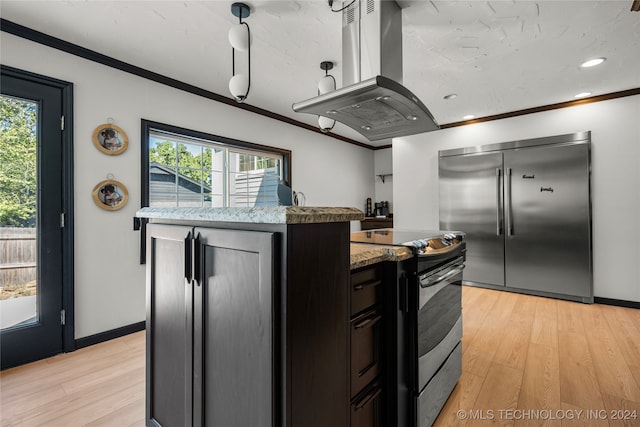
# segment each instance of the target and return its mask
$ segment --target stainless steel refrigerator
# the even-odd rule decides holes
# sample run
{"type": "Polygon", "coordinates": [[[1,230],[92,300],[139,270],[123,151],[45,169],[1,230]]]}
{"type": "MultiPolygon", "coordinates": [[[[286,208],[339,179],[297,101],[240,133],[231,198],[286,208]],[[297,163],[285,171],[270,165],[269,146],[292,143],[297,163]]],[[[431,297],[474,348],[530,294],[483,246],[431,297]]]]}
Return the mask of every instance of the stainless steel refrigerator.
{"type": "Polygon", "coordinates": [[[575,300],[589,303],[593,301],[591,246],[590,163],[590,131],[572,134],[449,150],[439,151],[440,228],[446,230],[461,230],[467,234],[467,256],[465,282],[483,286],[575,300]]]}

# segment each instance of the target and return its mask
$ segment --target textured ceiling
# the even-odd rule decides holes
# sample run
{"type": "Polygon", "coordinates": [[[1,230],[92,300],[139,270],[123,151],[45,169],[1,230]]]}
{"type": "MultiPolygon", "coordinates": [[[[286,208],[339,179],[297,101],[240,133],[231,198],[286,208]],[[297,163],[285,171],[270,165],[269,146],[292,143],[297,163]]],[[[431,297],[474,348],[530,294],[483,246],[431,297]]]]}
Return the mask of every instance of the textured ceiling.
{"type": "MultiPolygon", "coordinates": [[[[632,1],[546,1],[397,1],[403,8],[403,52],[404,84],[424,102],[440,124],[459,122],[467,113],[480,117],[573,100],[576,93],[588,91],[596,95],[640,87],[640,12],[630,12],[632,1]],[[578,66],[586,59],[602,56],[609,58],[603,65],[588,69],[578,66]],[[450,92],[458,95],[454,100],[443,100],[450,92]]],[[[231,1],[22,1],[1,0],[0,14],[3,18],[115,58],[226,96],[231,72],[231,50],[227,40],[228,28],[238,20],[230,12],[231,1]]],[[[331,12],[325,0],[295,1],[247,1],[253,11],[247,21],[253,34],[251,91],[247,103],[314,125],[316,117],[292,112],[291,103],[315,96],[317,81],[324,73],[319,67],[320,61],[333,60],[337,65],[332,72],[341,88],[341,14],[331,12]]],[[[338,124],[334,132],[373,145],[384,145],[390,141],[371,143],[355,132],[338,124]]]]}

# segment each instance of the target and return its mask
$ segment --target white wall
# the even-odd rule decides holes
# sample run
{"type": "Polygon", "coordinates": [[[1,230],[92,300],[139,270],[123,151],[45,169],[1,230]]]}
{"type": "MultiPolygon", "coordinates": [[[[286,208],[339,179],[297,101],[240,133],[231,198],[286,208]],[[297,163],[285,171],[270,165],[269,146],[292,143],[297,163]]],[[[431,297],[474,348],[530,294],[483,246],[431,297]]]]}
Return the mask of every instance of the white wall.
{"type": "Polygon", "coordinates": [[[392,151],[391,147],[386,149],[376,150],[374,155],[375,187],[375,196],[373,199],[374,202],[389,201],[389,209],[392,214],[394,212],[393,205],[393,176],[386,176],[384,183],[377,175],[394,173],[393,172],[392,151]]]}
{"type": "Polygon", "coordinates": [[[138,265],[139,235],[132,230],[132,219],[140,205],[140,118],[146,119],[250,142],[292,150],[292,188],[305,194],[308,206],[351,206],[363,209],[365,199],[374,193],[373,172],[374,155],[372,150],[352,145],[274,120],[199,97],[1,32],[0,40],[2,64],[72,82],[74,86],[75,284],[75,336],[79,338],[142,321],[145,317],[144,266],[138,265]],[[91,135],[96,126],[106,122],[111,117],[129,136],[129,148],[120,156],[108,156],[98,151],[92,144],[91,135]],[[110,173],[129,190],[129,202],[123,209],[114,212],[102,210],[94,204],[91,195],[94,186],[110,173]]]}
{"type": "Polygon", "coordinates": [[[640,302],[640,96],[634,96],[501,120],[459,127],[393,140],[393,150],[395,218],[395,227],[437,229],[439,222],[438,150],[571,133],[592,130],[592,224],[594,296],[640,302]]]}

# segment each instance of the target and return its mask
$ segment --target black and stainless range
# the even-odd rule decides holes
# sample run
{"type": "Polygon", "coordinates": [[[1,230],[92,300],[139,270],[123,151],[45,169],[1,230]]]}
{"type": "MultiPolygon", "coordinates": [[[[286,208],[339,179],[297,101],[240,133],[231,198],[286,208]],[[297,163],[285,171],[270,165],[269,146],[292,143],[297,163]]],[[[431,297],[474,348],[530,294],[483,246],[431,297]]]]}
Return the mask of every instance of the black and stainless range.
{"type": "Polygon", "coordinates": [[[462,327],[461,295],[462,273],[465,266],[466,243],[464,232],[423,231],[405,231],[390,229],[381,229],[351,233],[351,242],[409,247],[414,256],[403,263],[402,273],[398,276],[397,323],[397,361],[399,368],[397,398],[398,405],[397,422],[398,427],[428,427],[432,425],[461,375],[461,349],[462,327]]]}

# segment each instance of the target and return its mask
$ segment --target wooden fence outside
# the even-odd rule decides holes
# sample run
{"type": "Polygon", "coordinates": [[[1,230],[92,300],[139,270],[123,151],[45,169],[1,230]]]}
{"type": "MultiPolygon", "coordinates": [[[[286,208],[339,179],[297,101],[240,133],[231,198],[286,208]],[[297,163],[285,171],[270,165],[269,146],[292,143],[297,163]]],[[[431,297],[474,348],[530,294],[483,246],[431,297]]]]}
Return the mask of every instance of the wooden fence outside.
{"type": "Polygon", "coordinates": [[[37,258],[36,228],[24,228],[0,227],[0,286],[24,284],[37,279],[37,270],[36,266],[37,258]]]}

